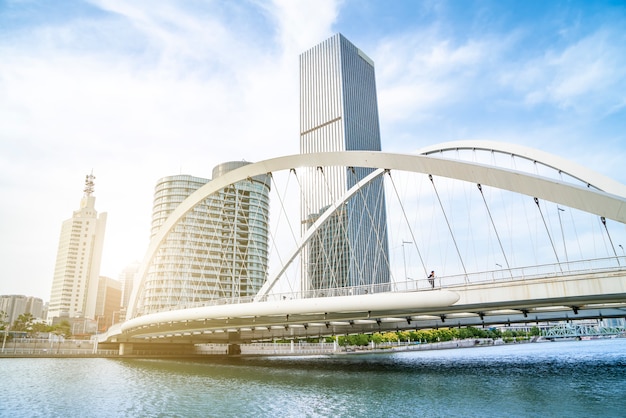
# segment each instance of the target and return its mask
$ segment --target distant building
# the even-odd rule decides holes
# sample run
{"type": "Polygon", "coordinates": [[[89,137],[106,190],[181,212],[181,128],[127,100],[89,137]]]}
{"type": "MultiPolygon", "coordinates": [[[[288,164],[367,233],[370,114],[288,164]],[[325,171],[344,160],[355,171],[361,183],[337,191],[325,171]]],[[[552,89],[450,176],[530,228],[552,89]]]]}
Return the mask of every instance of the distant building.
{"type": "MultiPolygon", "coordinates": [[[[374,65],[369,57],[339,33],[300,55],[300,153],[363,150],[381,151],[381,146],[374,65]]],[[[390,280],[385,198],[382,178],[378,178],[361,189],[357,198],[350,199],[311,240],[303,256],[303,271],[307,272],[303,281],[304,291],[350,286],[383,284],[376,289],[383,290],[390,280]]],[[[300,210],[304,233],[329,206],[370,173],[373,169],[359,168],[326,167],[322,170],[313,167],[307,171],[303,181],[304,189],[300,210]]]]}
{"type": "MultiPolygon", "coordinates": [[[[155,312],[173,307],[181,307],[218,299],[236,300],[256,295],[266,279],[268,259],[269,177],[259,176],[230,185],[207,198],[184,216],[164,240],[148,268],[144,283],[135,300],[129,303],[130,307],[134,306],[134,315],[140,315],[155,312]]],[[[209,179],[185,175],[163,177],[156,183],[151,233],[153,239],[171,213],[191,194],[208,183],[209,179]]],[[[212,174],[214,179],[249,162],[226,162],[215,167],[212,174]]]]}
{"type": "Polygon", "coordinates": [[[2,295],[0,298],[0,310],[6,314],[6,317],[5,321],[11,324],[17,319],[19,315],[25,313],[27,297],[23,295],[2,295]]]}
{"type": "Polygon", "coordinates": [[[122,299],[121,304],[122,308],[127,308],[129,303],[130,298],[134,288],[135,283],[135,279],[140,266],[140,263],[137,261],[128,265],[120,275],[119,279],[122,285],[122,299]]]}
{"type": "Polygon", "coordinates": [[[95,204],[93,175],[87,175],[85,183],[84,194],[78,210],[74,211],[72,218],[63,222],[59,242],[47,318],[49,323],[54,322],[54,317],[83,317],[95,320],[98,282],[106,221],[106,213],[98,214],[95,208],[95,204]]]}
{"type": "Polygon", "coordinates": [[[11,324],[22,314],[30,313],[35,319],[43,319],[42,316],[43,303],[42,299],[34,297],[29,297],[22,295],[0,295],[0,311],[5,312],[7,316],[5,321],[11,324]]]}
{"type": "Polygon", "coordinates": [[[34,318],[39,319],[45,319],[44,312],[44,304],[42,299],[34,297],[27,297],[26,304],[25,312],[32,314],[34,318]]]}
{"type": "Polygon", "coordinates": [[[121,309],[122,290],[122,286],[121,282],[105,276],[101,276],[99,279],[98,293],[96,307],[96,320],[98,328],[98,332],[106,331],[112,324],[120,322],[119,318],[121,309]]]}

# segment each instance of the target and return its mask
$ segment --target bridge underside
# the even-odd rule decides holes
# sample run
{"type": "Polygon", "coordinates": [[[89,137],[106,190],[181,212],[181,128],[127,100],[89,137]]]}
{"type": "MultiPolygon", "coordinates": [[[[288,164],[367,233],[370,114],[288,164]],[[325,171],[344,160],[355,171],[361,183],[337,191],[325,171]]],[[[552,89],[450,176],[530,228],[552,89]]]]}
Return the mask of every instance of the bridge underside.
{"type": "MultiPolygon", "coordinates": [[[[184,324],[159,324],[149,328],[149,332],[139,332],[131,336],[120,336],[112,341],[113,346],[122,342],[149,344],[205,344],[210,343],[241,344],[279,339],[296,339],[324,337],[328,336],[419,329],[434,329],[448,327],[486,327],[497,325],[521,323],[532,324],[537,322],[613,318],[626,318],[626,302],[613,302],[587,304],[583,301],[570,301],[570,306],[545,304],[545,306],[529,307],[531,302],[515,308],[511,307],[489,306],[471,307],[467,306],[425,311],[419,310],[396,312],[363,312],[298,315],[288,317],[264,318],[260,317],[253,320],[242,318],[233,318],[203,322],[188,322],[184,324]]],[[[626,300],[626,294],[616,295],[616,299],[626,300]]]]}

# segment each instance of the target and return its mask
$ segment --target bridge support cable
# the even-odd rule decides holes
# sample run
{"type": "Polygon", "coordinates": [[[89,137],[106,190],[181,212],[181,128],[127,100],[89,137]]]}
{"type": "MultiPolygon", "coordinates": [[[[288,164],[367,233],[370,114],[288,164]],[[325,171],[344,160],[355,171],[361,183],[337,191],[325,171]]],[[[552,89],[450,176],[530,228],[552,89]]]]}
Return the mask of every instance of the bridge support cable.
{"type": "MultiPolygon", "coordinates": [[[[311,223],[305,230],[294,250],[292,250],[287,261],[281,263],[279,271],[271,274],[255,297],[253,301],[261,301],[266,300],[269,293],[286,271],[293,263],[296,258],[300,255],[306,247],[316,236],[326,222],[337,216],[348,200],[358,193],[360,187],[366,185],[384,173],[384,169],[376,169],[348,190],[339,200],[331,202],[311,223]]],[[[301,268],[305,267],[304,263],[301,268]]]]}
{"type": "MultiPolygon", "coordinates": [[[[361,278],[365,283],[369,282],[373,284],[387,284],[387,282],[380,282],[375,276],[373,280],[364,280],[364,273],[368,273],[381,277],[381,271],[390,272],[390,266],[386,239],[387,223],[382,223],[381,221],[386,213],[383,179],[382,175],[379,180],[374,180],[364,187],[359,187],[354,199],[358,196],[361,200],[362,205],[356,205],[365,209],[365,214],[359,213],[360,217],[358,231],[367,235],[367,239],[364,244],[366,246],[358,251],[365,250],[366,253],[372,254],[368,250],[373,249],[375,257],[372,271],[367,271],[366,266],[359,263],[355,263],[359,271],[361,278]],[[363,226],[368,227],[369,224],[370,230],[362,230],[363,226]],[[372,195],[373,190],[376,194],[372,195]]],[[[357,184],[359,180],[354,166],[348,168],[353,177],[353,184],[357,184]]],[[[382,278],[389,276],[383,273],[382,278]]],[[[386,169],[382,173],[389,173],[386,169]]]]}
{"type": "MultiPolygon", "coordinates": [[[[360,253],[363,247],[369,246],[369,234],[365,243],[358,239],[350,239],[348,231],[356,225],[355,231],[350,231],[354,234],[359,235],[362,230],[363,224],[363,213],[353,210],[347,210],[348,216],[344,233],[343,239],[349,248],[350,259],[348,261],[348,276],[353,275],[356,282],[346,284],[350,286],[356,285],[359,286],[365,284],[364,273],[364,265],[358,262],[357,253],[360,253]]],[[[363,189],[361,187],[353,198],[356,202],[357,196],[361,197],[362,205],[354,204],[353,208],[363,208],[369,213],[369,206],[367,200],[363,195],[363,189]]],[[[354,183],[358,182],[358,177],[354,166],[350,166],[346,168],[346,173],[353,176],[354,183]]],[[[347,206],[350,203],[346,202],[347,206]]]]}
{"type": "Polygon", "coordinates": [[[490,210],[488,206],[482,189],[482,185],[478,182],[477,186],[480,192],[483,201],[491,222],[493,228],[501,250],[504,259],[508,270],[512,277],[511,267],[509,263],[505,252],[499,235],[496,227],[490,210]]]}
{"type": "MultiPolygon", "coordinates": [[[[272,246],[277,259],[281,266],[283,266],[285,262],[280,251],[277,244],[278,240],[278,230],[281,224],[283,216],[288,227],[291,237],[294,243],[297,244],[298,240],[298,236],[295,231],[289,216],[287,215],[288,211],[285,204],[284,195],[285,197],[290,186],[290,180],[293,174],[298,184],[298,190],[302,190],[301,184],[299,183],[296,170],[292,168],[289,172],[285,186],[281,194],[280,190],[272,173],[267,173],[272,183],[272,189],[276,190],[276,194],[279,201],[280,208],[278,216],[274,223],[275,225],[276,231],[272,232],[271,228],[268,228],[269,230],[272,246]]],[[[297,291],[291,286],[291,282],[288,281],[289,290],[292,292],[297,291]]]]}
{"type": "MultiPolygon", "coordinates": [[[[329,222],[325,228],[322,224],[316,231],[307,245],[301,248],[305,251],[302,275],[306,280],[305,291],[316,290],[325,290],[345,286],[345,282],[340,284],[342,267],[345,267],[346,255],[350,256],[353,252],[347,237],[346,224],[345,219],[342,215],[342,211],[345,207],[345,201],[341,206],[333,207],[336,200],[335,191],[336,185],[330,183],[324,166],[318,166],[315,171],[321,175],[326,191],[326,200],[319,195],[314,197],[319,201],[314,202],[317,212],[311,212],[317,221],[324,211],[333,208],[333,216],[325,222],[329,222]],[[321,202],[330,202],[327,206],[321,202]],[[311,280],[320,282],[312,284],[311,280]],[[330,226],[335,223],[334,227],[330,226]]],[[[337,167],[327,167],[332,177],[337,167]]],[[[310,229],[313,225],[309,225],[310,219],[306,218],[306,229],[310,229]]]]}
{"type": "Polygon", "coordinates": [[[391,183],[393,189],[397,199],[400,205],[401,211],[408,229],[411,239],[414,244],[424,272],[424,277],[428,276],[428,272],[416,239],[415,233],[409,221],[408,217],[401,199],[398,192],[397,187],[393,178],[391,175],[391,172],[388,172],[391,183]]]}
{"type": "Polygon", "coordinates": [[[433,177],[430,173],[428,176],[430,180],[434,190],[441,209],[450,233],[461,264],[466,277],[464,279],[467,284],[467,271],[462,258],[453,232],[447,216],[440,197],[433,179],[433,177]]]}
{"type": "Polygon", "coordinates": [[[563,273],[563,271],[560,260],[559,259],[557,251],[553,241],[542,211],[540,206],[539,199],[535,197],[534,196],[534,201],[538,209],[542,219],[545,228],[550,242],[561,273],[563,273]]]}
{"type": "MultiPolygon", "coordinates": [[[[285,215],[288,213],[285,206],[285,202],[281,193],[278,193],[278,187],[272,173],[267,173],[273,185],[274,190],[277,190],[277,194],[280,204],[281,210],[279,214],[281,217],[284,213],[287,224],[288,224],[291,235],[294,242],[298,241],[297,235],[294,231],[294,227],[291,223],[289,216],[285,215]]],[[[297,180],[297,174],[295,169],[290,169],[288,179],[286,183],[283,191],[283,195],[286,195],[288,190],[291,176],[292,173],[297,180]]],[[[276,219],[277,227],[280,222],[281,218],[276,219]]],[[[298,182],[299,191],[302,189],[300,183],[298,182]]]]}
{"type": "Polygon", "coordinates": [[[615,248],[607,227],[606,220],[604,216],[601,216],[600,219],[605,229],[612,249],[618,264],[618,266],[621,266],[619,259],[619,257],[615,248]]]}

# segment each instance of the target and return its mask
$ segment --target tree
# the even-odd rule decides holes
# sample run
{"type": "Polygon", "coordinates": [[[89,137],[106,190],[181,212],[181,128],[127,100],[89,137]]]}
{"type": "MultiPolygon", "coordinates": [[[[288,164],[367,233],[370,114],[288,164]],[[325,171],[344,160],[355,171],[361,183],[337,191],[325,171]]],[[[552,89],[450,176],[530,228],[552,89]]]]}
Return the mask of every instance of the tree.
{"type": "Polygon", "coordinates": [[[12,326],[12,331],[21,331],[26,332],[29,336],[33,331],[33,326],[34,318],[31,313],[25,313],[18,316],[18,317],[14,322],[12,326]]]}
{"type": "Polygon", "coordinates": [[[57,324],[52,327],[52,331],[50,331],[56,335],[61,335],[66,338],[68,338],[72,335],[71,331],[71,327],[69,321],[65,320],[63,320],[57,324]]]}
{"type": "Polygon", "coordinates": [[[371,339],[375,344],[379,344],[383,342],[383,337],[381,333],[377,332],[373,334],[372,333],[371,339]]]}
{"type": "Polygon", "coordinates": [[[364,334],[358,334],[356,335],[352,335],[350,339],[351,344],[353,345],[362,346],[366,346],[368,345],[370,340],[368,335],[364,334]]]}
{"type": "Polygon", "coordinates": [[[8,325],[7,319],[8,315],[6,312],[2,311],[0,311],[0,331],[4,331],[8,325]]]}
{"type": "Polygon", "coordinates": [[[34,322],[32,326],[32,331],[34,334],[51,332],[52,328],[52,327],[43,322],[34,322]]]}

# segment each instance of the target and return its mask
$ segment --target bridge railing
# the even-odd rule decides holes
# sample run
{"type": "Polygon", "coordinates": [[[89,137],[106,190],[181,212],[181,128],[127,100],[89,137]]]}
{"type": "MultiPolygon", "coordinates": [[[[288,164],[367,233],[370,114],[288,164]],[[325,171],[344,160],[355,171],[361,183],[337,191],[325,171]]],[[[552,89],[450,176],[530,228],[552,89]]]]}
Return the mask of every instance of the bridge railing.
{"type": "MultiPolygon", "coordinates": [[[[463,286],[524,280],[530,280],[564,276],[594,272],[626,270],[626,256],[582,260],[507,269],[500,269],[464,274],[435,277],[432,281],[428,278],[418,279],[409,279],[405,281],[358,286],[277,293],[267,294],[260,301],[271,302],[312,298],[362,295],[389,292],[424,291],[463,286]]],[[[206,306],[212,306],[232,304],[249,303],[255,301],[253,296],[246,297],[217,299],[212,301],[206,301],[181,305],[163,310],[167,311],[206,306]]]]}
{"type": "MultiPolygon", "coordinates": [[[[594,273],[605,271],[613,271],[626,270],[626,257],[623,256],[619,257],[613,257],[593,259],[522,267],[507,269],[499,269],[482,272],[447,276],[435,279],[435,287],[440,288],[489,283],[525,280],[541,279],[553,277],[562,277],[575,274],[594,273]]],[[[421,280],[423,290],[426,287],[427,279],[421,280]]]]}

